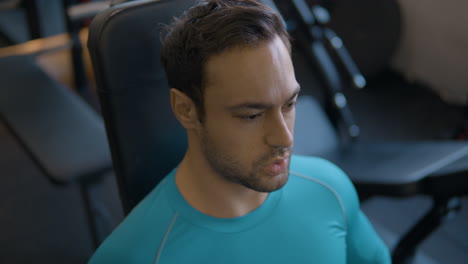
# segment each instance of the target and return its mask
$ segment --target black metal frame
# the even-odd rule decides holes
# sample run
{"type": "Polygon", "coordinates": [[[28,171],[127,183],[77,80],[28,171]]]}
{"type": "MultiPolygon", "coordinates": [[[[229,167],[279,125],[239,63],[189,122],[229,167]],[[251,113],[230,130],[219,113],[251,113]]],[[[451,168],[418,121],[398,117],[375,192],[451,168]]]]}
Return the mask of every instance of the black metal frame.
{"type": "Polygon", "coordinates": [[[29,31],[31,39],[37,39],[42,37],[41,25],[38,12],[37,0],[24,0],[23,4],[24,4],[25,9],[27,17],[27,21],[29,29],[29,31]]]}
{"type": "Polygon", "coordinates": [[[451,218],[461,209],[461,205],[459,197],[455,196],[453,197],[433,197],[433,203],[431,209],[422,217],[418,221],[398,242],[397,246],[393,249],[392,256],[393,263],[397,264],[400,263],[412,263],[416,253],[417,247],[439,227],[443,224],[445,220],[451,218]]]}
{"type": "Polygon", "coordinates": [[[67,31],[71,39],[72,43],[71,53],[72,59],[72,65],[74,73],[74,80],[75,88],[82,97],[89,101],[90,97],[89,85],[86,77],[85,68],[82,56],[83,50],[81,41],[79,37],[79,34],[82,27],[82,21],[73,21],[71,17],[68,14],[68,8],[77,3],[77,0],[63,0],[63,4],[64,8],[66,25],[67,31]]]}

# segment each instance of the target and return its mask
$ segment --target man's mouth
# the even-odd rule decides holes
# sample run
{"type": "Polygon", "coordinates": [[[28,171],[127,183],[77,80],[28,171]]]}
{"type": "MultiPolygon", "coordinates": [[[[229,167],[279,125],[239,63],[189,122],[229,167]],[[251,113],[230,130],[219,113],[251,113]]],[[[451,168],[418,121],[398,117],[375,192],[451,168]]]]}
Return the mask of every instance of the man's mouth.
{"type": "Polygon", "coordinates": [[[264,167],[267,174],[274,176],[281,174],[287,171],[289,162],[289,157],[284,157],[286,158],[278,158],[269,163],[264,167]]]}

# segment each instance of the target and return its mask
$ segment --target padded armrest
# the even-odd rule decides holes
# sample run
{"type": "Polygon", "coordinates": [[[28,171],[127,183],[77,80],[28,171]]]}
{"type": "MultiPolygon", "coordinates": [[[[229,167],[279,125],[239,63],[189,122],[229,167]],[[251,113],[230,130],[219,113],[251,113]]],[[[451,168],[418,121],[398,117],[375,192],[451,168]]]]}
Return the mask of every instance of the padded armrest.
{"type": "MultiPolygon", "coordinates": [[[[334,151],[320,155],[334,162],[344,170],[355,184],[358,190],[367,193],[376,193],[384,195],[404,196],[422,193],[433,195],[437,194],[435,187],[432,191],[426,187],[427,183],[423,183],[443,169],[463,158],[468,157],[468,147],[467,143],[448,141],[436,141],[432,142],[391,142],[369,143],[355,143],[348,146],[342,146],[334,151]]],[[[468,163],[464,167],[457,167],[457,171],[453,171],[447,174],[438,174],[438,180],[442,182],[448,189],[458,187],[460,183],[460,176],[455,177],[453,173],[468,175],[468,163]]]]}
{"type": "MultiPolygon", "coordinates": [[[[468,144],[457,142],[447,141],[429,142],[409,141],[407,142],[386,142],[370,143],[360,142],[341,147],[335,151],[322,155],[325,157],[338,164],[352,176],[356,176],[355,181],[366,183],[396,184],[416,182],[438,171],[456,161],[468,155],[468,144]],[[365,172],[362,168],[366,168],[365,172]]],[[[468,170],[468,163],[464,170],[468,170]]]]}
{"type": "Polygon", "coordinates": [[[296,112],[295,145],[295,154],[319,156],[335,163],[347,173],[360,193],[396,196],[404,196],[425,193],[431,195],[452,194],[468,194],[468,143],[453,141],[376,142],[351,142],[345,145],[340,142],[325,114],[316,100],[308,96],[302,96],[298,101],[296,112]]]}
{"type": "Polygon", "coordinates": [[[111,160],[103,123],[97,113],[79,97],[52,79],[37,66],[32,56],[14,56],[10,57],[0,58],[0,115],[6,122],[8,126],[52,180],[63,183],[80,180],[84,177],[91,176],[96,173],[102,172],[111,168],[111,160]]]}

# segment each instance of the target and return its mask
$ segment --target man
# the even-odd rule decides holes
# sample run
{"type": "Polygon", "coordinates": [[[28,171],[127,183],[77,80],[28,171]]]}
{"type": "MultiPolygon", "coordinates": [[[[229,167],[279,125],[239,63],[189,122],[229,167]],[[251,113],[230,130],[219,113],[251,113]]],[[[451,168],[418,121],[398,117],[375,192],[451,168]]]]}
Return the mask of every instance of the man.
{"type": "Polygon", "coordinates": [[[290,55],[289,37],[278,15],[271,9],[253,0],[206,0],[190,9],[170,26],[163,42],[162,59],[170,86],[171,104],[174,114],[187,132],[188,148],[182,161],[131,213],[101,246],[92,258],[91,263],[296,263],[390,263],[388,251],[360,210],[357,195],[350,181],[339,168],[320,158],[292,156],[295,105],[300,89],[295,77],[290,55]]]}

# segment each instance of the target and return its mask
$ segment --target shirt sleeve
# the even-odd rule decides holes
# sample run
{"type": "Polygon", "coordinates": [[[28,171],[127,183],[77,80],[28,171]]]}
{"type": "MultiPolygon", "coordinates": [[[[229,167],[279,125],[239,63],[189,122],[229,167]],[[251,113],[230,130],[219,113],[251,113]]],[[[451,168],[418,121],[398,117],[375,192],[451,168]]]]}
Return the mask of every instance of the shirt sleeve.
{"type": "Polygon", "coordinates": [[[366,263],[379,264],[391,264],[391,258],[388,249],[381,239],[377,234],[371,224],[361,210],[357,211],[355,214],[354,219],[349,219],[347,237],[347,264],[362,264],[366,263]]]}
{"type": "Polygon", "coordinates": [[[334,175],[326,177],[329,183],[336,191],[340,197],[344,207],[347,229],[346,241],[347,245],[347,264],[391,264],[391,258],[387,247],[378,235],[365,215],[360,208],[360,202],[355,187],[347,175],[342,170],[332,163],[329,163],[330,169],[328,175],[334,175]]]}
{"type": "Polygon", "coordinates": [[[347,264],[391,264],[391,258],[387,247],[378,235],[365,215],[360,208],[360,202],[355,187],[347,175],[342,170],[332,163],[329,163],[330,169],[327,179],[329,183],[336,191],[340,197],[344,207],[347,229],[346,241],[347,245],[347,264]]]}
{"type": "Polygon", "coordinates": [[[346,244],[347,264],[391,264],[391,258],[387,247],[378,235],[369,221],[360,208],[359,199],[355,188],[348,176],[340,168],[328,161],[318,158],[299,156],[295,156],[293,161],[296,166],[302,170],[306,171],[311,168],[315,168],[314,176],[328,185],[335,191],[343,207],[346,226],[346,244]]]}

